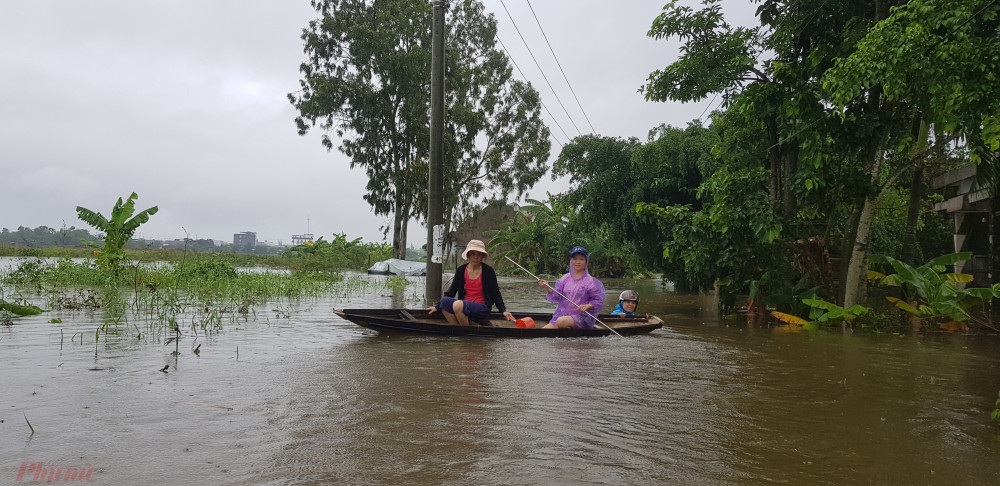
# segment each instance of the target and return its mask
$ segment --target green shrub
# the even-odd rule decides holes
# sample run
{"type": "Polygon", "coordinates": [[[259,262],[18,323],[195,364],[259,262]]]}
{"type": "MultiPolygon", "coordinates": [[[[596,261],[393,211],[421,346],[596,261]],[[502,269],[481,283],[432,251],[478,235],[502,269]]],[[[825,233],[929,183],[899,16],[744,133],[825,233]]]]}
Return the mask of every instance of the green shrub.
{"type": "Polygon", "coordinates": [[[858,316],[853,323],[855,329],[876,333],[902,333],[908,331],[908,325],[901,312],[895,309],[873,309],[865,314],[858,316]]]}

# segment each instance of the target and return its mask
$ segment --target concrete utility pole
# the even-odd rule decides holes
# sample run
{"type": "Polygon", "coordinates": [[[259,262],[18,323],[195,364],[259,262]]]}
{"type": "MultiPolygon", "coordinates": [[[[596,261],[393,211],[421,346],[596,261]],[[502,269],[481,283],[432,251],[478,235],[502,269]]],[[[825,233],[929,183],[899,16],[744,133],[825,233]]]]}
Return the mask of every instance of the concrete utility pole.
{"type": "Polygon", "coordinates": [[[448,0],[433,0],[433,14],[431,74],[430,152],[428,182],[427,244],[426,287],[425,299],[429,303],[437,302],[442,297],[442,273],[444,232],[443,215],[443,142],[444,120],[444,95],[445,13],[448,7],[448,0]]]}

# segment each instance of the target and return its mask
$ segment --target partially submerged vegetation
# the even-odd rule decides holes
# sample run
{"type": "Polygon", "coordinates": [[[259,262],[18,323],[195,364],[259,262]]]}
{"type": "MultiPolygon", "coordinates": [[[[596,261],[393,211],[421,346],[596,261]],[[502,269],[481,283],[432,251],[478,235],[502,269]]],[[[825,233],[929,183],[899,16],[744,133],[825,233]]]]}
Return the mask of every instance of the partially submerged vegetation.
{"type": "MultiPolygon", "coordinates": [[[[326,241],[321,237],[311,244],[296,245],[277,255],[261,255],[226,252],[197,252],[180,249],[122,249],[125,259],[131,263],[165,262],[170,263],[209,261],[222,262],[237,268],[262,267],[266,268],[285,269],[295,272],[312,272],[316,271],[333,272],[349,270],[363,271],[376,262],[388,259],[391,255],[391,247],[385,244],[362,242],[360,238],[349,240],[345,234],[334,234],[332,240],[326,241]]],[[[93,250],[85,247],[43,247],[39,248],[25,247],[0,246],[0,256],[66,259],[94,259],[93,250]]]]}
{"type": "Polygon", "coordinates": [[[112,210],[110,219],[106,217],[101,213],[79,206],[76,209],[79,218],[93,227],[105,234],[103,245],[89,241],[82,241],[88,246],[95,249],[94,254],[97,258],[96,263],[103,268],[115,272],[121,270],[122,263],[125,259],[124,248],[140,226],[148,221],[150,217],[158,212],[158,207],[154,206],[135,214],[135,203],[138,196],[134,191],[127,200],[119,198],[112,210]]]}
{"type": "MultiPolygon", "coordinates": [[[[109,217],[82,207],[76,207],[79,218],[104,233],[103,244],[82,241],[93,249],[81,256],[80,249],[51,248],[42,250],[17,248],[0,255],[33,257],[0,274],[0,317],[7,324],[13,316],[37,315],[43,310],[28,303],[20,291],[46,297],[48,309],[104,309],[106,320],[95,336],[133,317],[161,324],[161,328],[179,329],[178,315],[191,314],[192,327],[219,327],[224,315],[249,319],[257,306],[276,301],[358,290],[374,284],[358,279],[345,280],[340,271],[364,268],[389,256],[390,248],[384,244],[365,244],[360,239],[348,240],[345,234],[336,234],[330,242],[323,239],[295,246],[279,256],[263,256],[214,253],[202,254],[187,251],[127,250],[126,245],[141,225],[158,212],[157,206],[136,213],[135,204],[138,195],[134,192],[125,200],[118,198],[109,217]],[[17,295],[17,301],[7,302],[2,296],[7,286],[17,295]],[[260,271],[261,267],[282,268],[287,271],[260,271]],[[44,261],[41,256],[58,257],[44,261]]],[[[387,279],[375,284],[390,287],[405,286],[405,279],[387,279]]],[[[143,333],[133,324],[140,338],[143,333]]]]}
{"type": "Polygon", "coordinates": [[[188,255],[189,259],[174,262],[132,261],[115,271],[100,267],[95,260],[76,261],[66,258],[57,260],[27,259],[14,268],[0,273],[0,285],[18,299],[8,302],[0,294],[0,317],[8,324],[13,317],[40,313],[42,309],[32,305],[23,295],[37,296],[46,310],[102,310],[105,321],[97,333],[131,327],[140,338],[144,333],[134,322],[143,322],[158,329],[179,329],[180,321],[189,321],[192,329],[219,329],[224,321],[255,320],[258,309],[266,305],[333,294],[351,295],[375,289],[389,290],[406,286],[405,278],[393,278],[372,281],[358,277],[345,278],[342,273],[323,271],[269,271],[259,268],[240,268],[221,258],[188,255]]]}

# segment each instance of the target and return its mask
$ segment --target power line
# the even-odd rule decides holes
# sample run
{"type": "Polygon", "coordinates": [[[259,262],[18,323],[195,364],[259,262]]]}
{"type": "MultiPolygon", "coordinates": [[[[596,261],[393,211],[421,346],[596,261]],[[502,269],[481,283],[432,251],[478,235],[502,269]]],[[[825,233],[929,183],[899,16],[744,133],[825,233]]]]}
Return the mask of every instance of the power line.
{"type": "Polygon", "coordinates": [[[582,132],[577,126],[549,80],[548,79],[539,63],[534,55],[520,30],[506,6],[504,1],[500,0],[500,2],[511,21],[514,27],[529,53],[542,75],[544,79],[552,91],[555,97],[578,133],[582,136],[582,132]]]}
{"type": "Polygon", "coordinates": [[[705,114],[717,98],[722,91],[720,90],[721,91],[717,92],[713,98],[705,108],[701,114],[698,118],[699,122],[703,118],[705,114]]]}
{"type": "MultiPolygon", "coordinates": [[[[508,58],[521,75],[524,80],[527,81],[526,77],[501,40],[497,37],[496,39],[501,46],[508,58]]],[[[571,140],[571,139],[562,127],[543,102],[539,100],[542,107],[566,138],[567,140],[571,140]]],[[[550,132],[550,136],[558,143],[562,149],[563,143],[561,142],[550,132]]]]}
{"type": "Polygon", "coordinates": [[[587,115],[570,82],[549,41],[531,4],[530,0],[526,0],[528,5],[545,40],[557,64],[580,109],[591,128],[593,133],[597,132],[588,116],[587,115]]]}

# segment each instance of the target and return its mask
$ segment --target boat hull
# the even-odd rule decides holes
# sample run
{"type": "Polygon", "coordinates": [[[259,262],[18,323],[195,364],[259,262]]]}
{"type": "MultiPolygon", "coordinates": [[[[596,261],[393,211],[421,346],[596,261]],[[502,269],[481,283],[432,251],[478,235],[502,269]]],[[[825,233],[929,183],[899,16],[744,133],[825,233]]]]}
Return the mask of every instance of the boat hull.
{"type": "MultiPolygon", "coordinates": [[[[514,322],[506,321],[501,314],[492,313],[487,325],[475,325],[465,326],[448,324],[439,313],[428,314],[426,310],[408,309],[341,309],[334,311],[339,317],[366,328],[382,332],[392,332],[457,336],[505,337],[531,338],[554,337],[599,337],[613,335],[612,331],[598,323],[594,329],[542,329],[541,327],[551,319],[551,313],[515,313],[518,318],[531,317],[538,324],[538,328],[525,328],[515,327],[514,322]]],[[[662,327],[662,321],[656,316],[625,318],[609,315],[599,315],[600,320],[612,328],[621,335],[645,334],[662,327]]]]}

